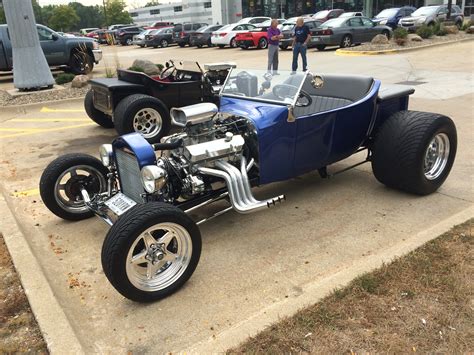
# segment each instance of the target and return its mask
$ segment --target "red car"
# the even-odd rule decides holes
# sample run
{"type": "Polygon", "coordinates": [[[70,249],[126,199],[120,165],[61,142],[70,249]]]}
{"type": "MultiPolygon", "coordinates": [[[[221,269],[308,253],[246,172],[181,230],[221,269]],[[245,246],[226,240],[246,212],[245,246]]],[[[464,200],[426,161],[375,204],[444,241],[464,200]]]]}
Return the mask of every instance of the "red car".
{"type": "Polygon", "coordinates": [[[258,27],[247,32],[238,33],[236,37],[236,44],[243,49],[247,49],[252,47],[256,47],[260,49],[264,49],[268,47],[268,40],[267,36],[268,26],[264,26],[262,27],[258,27]]]}

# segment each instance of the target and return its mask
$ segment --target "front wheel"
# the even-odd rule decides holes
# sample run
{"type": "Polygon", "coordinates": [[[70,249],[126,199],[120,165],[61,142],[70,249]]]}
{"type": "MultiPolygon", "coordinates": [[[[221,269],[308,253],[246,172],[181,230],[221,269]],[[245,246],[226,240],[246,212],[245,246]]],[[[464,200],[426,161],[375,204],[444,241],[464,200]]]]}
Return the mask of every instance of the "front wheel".
{"type": "Polygon", "coordinates": [[[71,72],[76,75],[84,74],[88,74],[92,71],[94,66],[94,62],[91,57],[88,53],[80,50],[77,50],[72,52],[69,62],[69,67],[71,72]]]}
{"type": "Polygon", "coordinates": [[[232,38],[229,43],[230,47],[232,48],[236,48],[237,46],[237,44],[235,38],[232,38]]]}
{"type": "Polygon", "coordinates": [[[382,126],[376,136],[373,149],[372,164],[373,172],[378,181],[389,187],[420,195],[426,195],[432,193],[438,189],[446,179],[454,163],[457,147],[457,135],[455,126],[452,120],[446,116],[432,113],[411,111],[400,111],[391,116],[382,126]]]}
{"type": "Polygon", "coordinates": [[[115,289],[126,298],[139,302],[149,302],[158,300],[166,297],[178,290],[191,276],[196,268],[199,261],[201,250],[201,235],[198,227],[183,211],[176,207],[165,203],[153,202],[137,205],[120,217],[116,223],[110,229],[104,241],[101,257],[104,273],[115,289]]]}
{"type": "Polygon", "coordinates": [[[268,42],[266,38],[261,38],[258,43],[258,48],[262,49],[266,49],[268,46],[268,42]]]}
{"type": "Polygon", "coordinates": [[[101,126],[105,128],[113,128],[114,124],[110,116],[106,115],[103,111],[98,110],[94,107],[93,98],[93,91],[89,90],[85,97],[84,104],[85,110],[88,116],[96,123],[101,126]]]}
{"type": "Polygon", "coordinates": [[[340,47],[343,48],[347,48],[351,46],[352,44],[352,37],[349,35],[344,35],[344,36],[341,41],[340,47]]]}
{"type": "Polygon", "coordinates": [[[50,163],[43,172],[40,181],[39,188],[41,197],[44,203],[49,210],[60,218],[68,220],[82,220],[93,216],[93,212],[85,205],[80,189],[85,189],[88,193],[91,199],[96,195],[107,191],[107,179],[108,169],[97,159],[91,156],[84,154],[68,154],[57,158],[50,163]]]}
{"type": "Polygon", "coordinates": [[[158,99],[149,95],[135,94],[127,97],[120,101],[115,110],[114,117],[114,121],[117,132],[121,135],[134,132],[140,133],[150,143],[159,143],[161,138],[169,133],[171,126],[171,119],[169,111],[163,103],[158,99]]]}
{"type": "Polygon", "coordinates": [[[162,39],[164,40],[161,40],[160,44],[162,48],[164,48],[168,47],[169,43],[166,39],[162,39]]]}

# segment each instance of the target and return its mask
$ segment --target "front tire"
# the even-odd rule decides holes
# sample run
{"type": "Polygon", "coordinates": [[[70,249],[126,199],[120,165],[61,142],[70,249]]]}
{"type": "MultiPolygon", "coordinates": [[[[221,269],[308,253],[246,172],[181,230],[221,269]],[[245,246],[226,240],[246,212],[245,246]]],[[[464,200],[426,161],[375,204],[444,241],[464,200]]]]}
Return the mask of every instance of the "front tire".
{"type": "Polygon", "coordinates": [[[457,148],[457,135],[455,126],[452,120],[446,116],[432,113],[411,111],[400,111],[391,116],[382,126],[376,136],[373,150],[372,163],[373,172],[378,181],[389,187],[420,195],[426,195],[434,192],[441,186],[448,176],[454,162],[457,148]]]}
{"type": "Polygon", "coordinates": [[[259,40],[258,47],[258,48],[262,49],[266,49],[268,46],[268,42],[266,38],[262,38],[259,40]]]}
{"type": "Polygon", "coordinates": [[[114,117],[114,121],[117,132],[121,135],[134,132],[141,133],[149,143],[158,143],[162,137],[169,133],[171,126],[171,119],[169,111],[163,103],[158,99],[149,95],[135,94],[127,97],[120,101],[115,110],[114,117]]]}
{"type": "Polygon", "coordinates": [[[179,289],[191,276],[196,268],[199,261],[201,250],[201,235],[198,227],[183,211],[176,207],[165,203],[152,202],[137,205],[120,217],[108,232],[103,244],[101,256],[103,270],[106,276],[116,290],[125,297],[131,300],[139,302],[151,302],[167,297],[179,289]]]}
{"type": "Polygon", "coordinates": [[[71,53],[71,56],[69,62],[69,67],[71,72],[76,75],[85,74],[89,74],[93,69],[94,65],[94,61],[88,53],[80,50],[76,50],[71,53]]]}
{"type": "Polygon", "coordinates": [[[168,47],[169,43],[167,40],[163,39],[162,41],[161,39],[160,45],[163,49],[164,48],[168,47]]]}
{"type": "Polygon", "coordinates": [[[93,91],[89,90],[85,97],[84,104],[85,110],[88,116],[96,123],[102,127],[107,128],[113,128],[114,124],[111,118],[107,115],[101,111],[95,108],[93,102],[93,91]]]}
{"type": "Polygon", "coordinates": [[[63,219],[75,221],[85,219],[93,216],[94,214],[84,203],[81,193],[81,188],[85,189],[91,198],[99,193],[105,192],[107,188],[107,179],[108,169],[97,159],[89,155],[83,154],[68,154],[59,157],[51,162],[42,173],[39,186],[40,195],[47,208],[54,214],[63,219]]]}
{"type": "Polygon", "coordinates": [[[352,44],[352,37],[349,35],[344,35],[341,41],[340,47],[343,48],[347,48],[351,46],[352,44]]]}

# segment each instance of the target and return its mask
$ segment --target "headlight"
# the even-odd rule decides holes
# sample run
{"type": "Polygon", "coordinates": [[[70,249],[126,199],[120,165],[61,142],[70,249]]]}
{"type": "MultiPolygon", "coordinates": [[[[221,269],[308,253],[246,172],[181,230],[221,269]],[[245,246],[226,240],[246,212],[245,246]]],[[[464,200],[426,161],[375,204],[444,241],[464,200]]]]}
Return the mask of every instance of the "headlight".
{"type": "Polygon", "coordinates": [[[109,167],[113,158],[113,152],[112,145],[110,144],[104,144],[100,146],[99,151],[101,161],[104,166],[109,167]]]}
{"type": "Polygon", "coordinates": [[[386,25],[387,23],[387,19],[383,19],[385,20],[382,20],[378,23],[381,25],[386,25]]]}
{"type": "Polygon", "coordinates": [[[149,165],[141,168],[141,173],[142,183],[145,189],[149,193],[153,193],[162,188],[166,184],[167,180],[167,174],[164,169],[154,165],[149,165]]]}

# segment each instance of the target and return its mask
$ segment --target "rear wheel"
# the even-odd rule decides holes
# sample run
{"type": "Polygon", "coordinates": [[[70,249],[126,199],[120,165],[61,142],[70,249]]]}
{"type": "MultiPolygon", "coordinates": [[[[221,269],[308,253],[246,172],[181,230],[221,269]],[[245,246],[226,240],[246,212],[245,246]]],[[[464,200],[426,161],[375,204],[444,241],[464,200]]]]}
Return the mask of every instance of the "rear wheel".
{"type": "Polygon", "coordinates": [[[91,156],[84,154],[68,154],[57,158],[50,163],[43,172],[40,181],[39,189],[41,197],[44,203],[49,210],[60,218],[68,220],[81,220],[93,216],[93,212],[85,205],[81,192],[82,188],[86,190],[92,199],[94,196],[107,190],[107,179],[108,169],[97,159],[91,156]]]}
{"type": "Polygon", "coordinates": [[[125,44],[125,45],[129,46],[127,45],[132,45],[133,42],[131,38],[127,38],[129,39],[126,39],[125,44]]]}
{"type": "Polygon", "coordinates": [[[231,39],[229,44],[231,48],[236,48],[237,46],[237,44],[235,38],[233,38],[231,39]]]}
{"type": "Polygon", "coordinates": [[[137,205],[120,217],[108,232],[103,244],[101,256],[103,269],[106,276],[116,290],[128,299],[139,302],[150,302],[164,298],[176,291],[190,278],[196,268],[199,261],[201,250],[201,235],[198,227],[183,211],[172,205],[155,202],[137,205]]]}
{"type": "Polygon", "coordinates": [[[122,99],[116,107],[114,115],[115,126],[117,131],[120,135],[135,132],[142,134],[147,141],[151,143],[158,143],[162,137],[169,133],[171,126],[171,120],[168,108],[158,99],[149,95],[135,94],[122,99]]]}
{"type": "Polygon", "coordinates": [[[258,48],[262,49],[266,49],[268,46],[268,42],[266,38],[261,38],[258,43],[258,48]]]}
{"type": "Polygon", "coordinates": [[[433,113],[410,111],[401,111],[391,116],[382,126],[375,139],[372,160],[372,169],[377,180],[389,187],[420,195],[427,195],[437,190],[446,179],[454,162],[457,146],[457,135],[455,125],[449,117],[433,113]]]}
{"type": "Polygon", "coordinates": [[[85,97],[84,104],[85,110],[88,116],[95,122],[99,125],[105,128],[113,128],[114,124],[110,116],[107,115],[103,112],[95,108],[93,102],[93,91],[89,90],[85,97]]]}
{"type": "Polygon", "coordinates": [[[316,45],[316,49],[319,51],[323,51],[326,47],[326,45],[316,45]]]}
{"type": "Polygon", "coordinates": [[[352,44],[352,37],[350,35],[346,34],[347,35],[344,35],[341,41],[340,46],[342,48],[347,48],[351,46],[352,44]]]}

